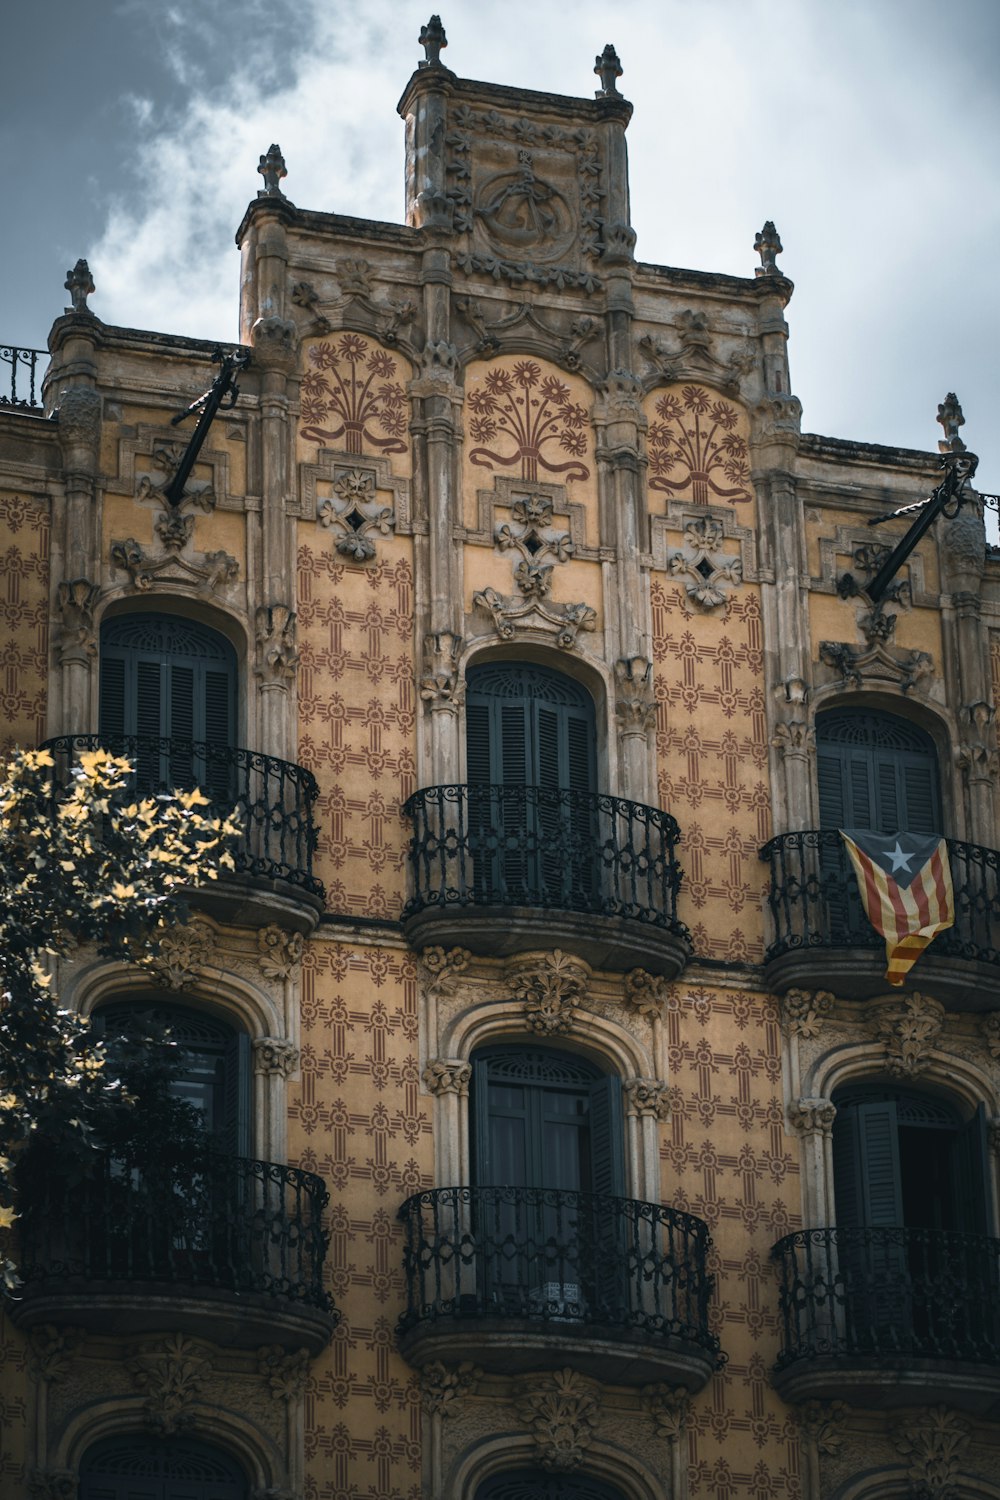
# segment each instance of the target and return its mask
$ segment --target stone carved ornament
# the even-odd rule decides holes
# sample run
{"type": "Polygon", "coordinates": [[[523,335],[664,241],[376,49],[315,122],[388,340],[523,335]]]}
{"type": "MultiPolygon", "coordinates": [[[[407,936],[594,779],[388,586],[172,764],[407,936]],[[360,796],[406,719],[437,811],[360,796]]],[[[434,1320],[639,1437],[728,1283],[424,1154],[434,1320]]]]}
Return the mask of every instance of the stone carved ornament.
{"type": "Polygon", "coordinates": [[[135,1357],[128,1361],[126,1367],[137,1390],[145,1395],[145,1406],[148,1420],[155,1431],[165,1436],[177,1431],[192,1419],[192,1409],[213,1370],[206,1345],[178,1333],[158,1342],[145,1345],[135,1357]]]}
{"type": "Polygon", "coordinates": [[[990,1056],[996,1060],[1000,1060],[1000,1012],[991,1012],[982,1016],[979,1023],[980,1030],[990,1056]]]}
{"type": "Polygon", "coordinates": [[[164,580],[192,584],[204,592],[215,592],[235,581],[239,573],[239,564],[235,558],[221,550],[207,553],[200,557],[184,558],[171,554],[159,558],[151,557],[133,537],[122,541],[113,541],[110,550],[111,569],[127,572],[132,588],[139,592],[148,592],[164,580]]]}
{"type": "Polygon", "coordinates": [[[211,964],[215,947],[215,936],[212,928],[205,922],[195,918],[185,924],[169,929],[157,939],[148,964],[160,980],[170,989],[180,989],[194,981],[211,964]]]}
{"type": "Polygon", "coordinates": [[[304,950],[304,940],[301,934],[287,931],[274,924],[270,924],[257,932],[258,965],[265,977],[274,980],[283,980],[291,977],[300,961],[304,950]]]}
{"type": "Polygon", "coordinates": [[[624,982],[624,998],[627,1005],[638,1014],[649,1019],[660,1019],[666,1014],[672,994],[671,984],[661,976],[653,975],[642,969],[638,968],[628,972],[624,982]]]}
{"type": "Polygon", "coordinates": [[[789,1103],[789,1119],[793,1128],[803,1134],[820,1134],[825,1137],[830,1137],[837,1112],[836,1106],[831,1100],[823,1098],[800,1098],[789,1103]]]}
{"type": "Polygon", "coordinates": [[[265,1379],[270,1395],[277,1400],[291,1401],[303,1395],[309,1372],[310,1358],[308,1350],[302,1349],[289,1352],[281,1345],[259,1347],[257,1354],[257,1373],[265,1379]]]}
{"type": "Polygon", "coordinates": [[[613,664],[616,687],[615,714],[623,733],[633,733],[645,735],[655,722],[656,714],[656,704],[653,689],[653,663],[644,657],[637,656],[629,658],[620,658],[613,664]]]}
{"type": "Polygon", "coordinates": [[[524,1381],[515,1399],[515,1408],[519,1419],[528,1429],[535,1443],[539,1463],[549,1471],[571,1470],[581,1463],[592,1440],[599,1413],[599,1384],[568,1368],[548,1374],[535,1376],[524,1381]]]}
{"type": "Polygon", "coordinates": [[[55,1470],[32,1469],[29,1474],[27,1495],[29,1500],[75,1500],[78,1493],[78,1482],[76,1474],[72,1471],[63,1469],[55,1470]]]}
{"type": "Polygon", "coordinates": [[[452,1093],[464,1098],[468,1096],[472,1073],[471,1064],[460,1059],[435,1059],[429,1061],[423,1072],[423,1082],[428,1092],[437,1096],[452,1093]]]}
{"type": "Polygon", "coordinates": [[[818,1036],[823,1028],[823,1021],[833,1009],[835,998],[831,992],[792,988],[778,999],[782,1027],[787,1034],[810,1038],[818,1036]]]}
{"type": "Polygon", "coordinates": [[[930,1049],[941,1033],[945,1014],[943,1006],[931,997],[914,992],[896,1000],[889,1000],[874,1008],[871,1024],[876,1036],[882,1041],[885,1052],[885,1068],[890,1075],[900,1078],[914,1078],[926,1069],[930,1049]]]}
{"type": "Polygon", "coordinates": [[[527,962],[521,957],[511,978],[512,994],[523,1003],[526,1025],[540,1035],[564,1034],[572,1030],[578,1006],[586,1001],[591,970],[585,962],[557,949],[550,953],[538,956],[527,962]]]}
{"type": "Polygon", "coordinates": [[[475,1394],[483,1375],[483,1370],[471,1362],[466,1362],[450,1367],[438,1360],[424,1366],[420,1373],[420,1389],[421,1399],[425,1412],[429,1415],[449,1416],[454,1411],[456,1403],[464,1398],[475,1394]]]}
{"type": "Polygon", "coordinates": [[[64,664],[71,660],[88,660],[96,656],[98,647],[93,613],[100,591],[97,585],[83,578],[60,582],[56,594],[56,604],[59,620],[55,636],[55,643],[60,662],[64,664]]]}
{"type": "Polygon", "coordinates": [[[320,524],[334,533],[336,552],[357,562],[368,562],[376,556],[376,537],[389,535],[397,523],[392,507],[383,506],[377,499],[375,471],[357,467],[345,468],[337,467],[334,472],[333,495],[321,501],[317,509],[317,518],[320,524]]]}
{"type": "Polygon", "coordinates": [[[75,1354],[83,1340],[84,1334],[82,1329],[45,1324],[33,1329],[29,1335],[28,1368],[34,1380],[57,1383],[67,1377],[75,1354]]]}
{"type": "Polygon", "coordinates": [[[699,609],[708,612],[726,603],[728,597],[743,583],[743,567],[741,555],[723,553],[724,533],[722,524],[710,518],[688,520],[684,530],[684,547],[667,555],[667,561],[671,574],[681,577],[688,600],[699,609]]]}
{"type": "Polygon", "coordinates": [[[578,632],[596,630],[597,612],[585,603],[555,603],[546,598],[551,581],[551,569],[521,562],[516,577],[523,591],[522,597],[502,595],[492,586],[473,594],[473,606],[490,615],[497,634],[504,640],[514,640],[518,624],[555,630],[556,643],[561,649],[570,650],[575,646],[578,632]]]}
{"type": "Polygon", "coordinates": [[[419,958],[428,992],[434,994],[446,993],[453,989],[460,976],[466,972],[471,960],[471,953],[466,949],[458,947],[447,950],[437,945],[424,948],[419,958]]]}
{"type": "Polygon", "coordinates": [[[458,674],[458,660],[463,644],[462,637],[451,632],[425,634],[424,641],[423,671],[419,686],[420,697],[433,710],[441,708],[456,709],[460,706],[464,692],[464,680],[458,674]]]}
{"type": "Polygon", "coordinates": [[[684,1435],[690,1408],[690,1393],[686,1387],[658,1383],[643,1387],[641,1394],[642,1408],[651,1421],[658,1437],[672,1444],[680,1442],[684,1435]]]}
{"type": "Polygon", "coordinates": [[[154,529],[165,551],[172,554],[179,553],[192,538],[195,522],[195,511],[210,513],[215,507],[217,499],[212,481],[190,479],[179,503],[175,506],[165,499],[164,492],[176,473],[185,452],[183,444],[161,443],[154,448],[151,459],[155,467],[140,477],[136,491],[136,498],[140,500],[152,499],[161,503],[163,508],[154,521],[154,529]]]}
{"type": "Polygon", "coordinates": [[[796,1418],[801,1436],[815,1445],[816,1450],[821,1456],[832,1457],[839,1452],[843,1442],[842,1425],[849,1413],[849,1406],[843,1401],[824,1402],[813,1400],[805,1403],[797,1409],[796,1418]]]}
{"type": "Polygon", "coordinates": [[[660,1121],[668,1120],[671,1114],[672,1092],[667,1084],[657,1079],[635,1078],[624,1081],[623,1088],[627,1116],[637,1118],[650,1117],[660,1121]]]}
{"type": "Polygon", "coordinates": [[[909,1416],[893,1430],[893,1440],[897,1451],[907,1464],[907,1475],[913,1500],[955,1500],[960,1469],[971,1435],[971,1424],[942,1405],[918,1411],[909,1416]]]}
{"type": "Polygon", "coordinates": [[[296,615],[287,605],[277,603],[258,607],[256,613],[255,630],[258,653],[257,675],[268,681],[276,683],[288,682],[294,679],[299,663],[296,635],[297,624],[296,615]]]}
{"type": "Polygon", "coordinates": [[[255,1074],[263,1076],[278,1076],[288,1079],[299,1064],[299,1050],[294,1044],[284,1038],[268,1037],[260,1037],[253,1040],[252,1049],[255,1074]]]}

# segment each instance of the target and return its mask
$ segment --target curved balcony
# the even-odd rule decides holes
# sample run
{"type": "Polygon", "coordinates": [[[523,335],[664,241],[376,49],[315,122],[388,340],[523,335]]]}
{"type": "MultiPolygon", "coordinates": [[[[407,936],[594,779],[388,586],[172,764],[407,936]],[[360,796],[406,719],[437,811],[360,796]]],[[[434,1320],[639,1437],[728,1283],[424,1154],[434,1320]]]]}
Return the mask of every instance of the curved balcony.
{"type": "Polygon", "coordinates": [[[708,1226],[693,1216],[658,1205],[572,1191],[505,1187],[452,1187],[421,1193],[407,1200],[398,1213],[405,1227],[406,1310],[399,1324],[400,1347],[411,1364],[470,1359],[486,1370],[513,1373],[568,1365],[609,1382],[633,1385],[662,1380],[699,1390],[721,1363],[718,1341],[708,1328],[712,1280],[706,1269],[708,1226]]]}
{"type": "Polygon", "coordinates": [[[251,750],[165,737],[97,735],[73,735],[49,740],[42,746],[56,757],[56,777],[68,778],[70,765],[82,753],[101,748],[130,760],[135,768],[137,789],[142,796],[199,786],[210,799],[210,811],[219,816],[236,815],[241,831],[233,851],[236,870],[189,893],[191,901],[224,921],[253,925],[277,920],[295,930],[310,931],[324,909],[324,888],[313,874],[313,856],[317,840],[312,811],[319,790],[314,775],[303,767],[251,750]]]}
{"type": "Polygon", "coordinates": [[[909,1228],[806,1229],[784,1237],[771,1251],[779,1269],[783,1344],[771,1380],[784,1399],[791,1401],[840,1399],[855,1405],[881,1408],[942,1403],[994,1418],[1000,1416],[1000,1240],[974,1234],[909,1228]]]}
{"type": "Polygon", "coordinates": [[[325,1346],[339,1318],[321,1282],[327,1239],[320,1220],[329,1195],[320,1177],[293,1167],[213,1153],[182,1163],[140,1168],[125,1154],[96,1152],[84,1178],[68,1181],[51,1172],[32,1186],[29,1203],[19,1223],[21,1285],[9,1307],[13,1321],[26,1328],[48,1323],[79,1326],[107,1333],[179,1330],[206,1337],[223,1346],[252,1348],[276,1342],[317,1353],[325,1346]]]}
{"type": "Polygon", "coordinates": [[[681,835],[675,820],[663,811],[607,795],[562,789],[486,783],[429,787],[410,796],[402,811],[414,822],[410,853],[413,894],[403,912],[404,929],[413,947],[461,945],[476,953],[501,956],[538,948],[566,947],[599,968],[621,971],[641,966],[672,979],[684,968],[689,952],[689,935],[675,913],[682,872],[675,853],[681,835]]]}
{"type": "MultiPolygon", "coordinates": [[[[766,985],[779,994],[791,987],[831,989],[846,999],[864,999],[887,993],[884,939],[872,927],[861,904],[856,879],[838,830],[809,830],[776,836],[761,849],[760,858],[771,865],[769,901],[775,936],[765,956],[766,985]]],[[[937,935],[910,972],[906,985],[927,992],[954,1010],[984,1010],[1000,1006],[1000,855],[998,851],[949,839],[947,843],[955,896],[955,926],[937,935]]]]}

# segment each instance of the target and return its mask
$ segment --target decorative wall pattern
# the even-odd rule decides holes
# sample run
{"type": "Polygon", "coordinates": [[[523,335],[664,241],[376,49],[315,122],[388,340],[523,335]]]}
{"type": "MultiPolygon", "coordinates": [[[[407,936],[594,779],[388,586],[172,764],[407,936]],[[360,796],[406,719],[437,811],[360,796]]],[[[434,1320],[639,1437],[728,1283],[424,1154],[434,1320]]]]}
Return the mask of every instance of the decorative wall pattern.
{"type": "Polygon", "coordinates": [[[557,475],[561,482],[590,478],[592,439],[589,421],[589,407],[583,383],[531,359],[507,360],[491,364],[483,373],[470,374],[467,387],[470,447],[468,462],[494,471],[511,470],[529,482],[557,475]]]}
{"type": "Polygon", "coordinates": [[[6,749],[14,745],[35,745],[45,738],[46,724],[45,706],[48,663],[50,525],[48,507],[39,500],[9,493],[0,496],[0,570],[4,579],[0,597],[0,615],[4,625],[3,642],[0,646],[0,719],[3,723],[0,747],[6,749]]]}
{"type": "Polygon", "coordinates": [[[319,836],[316,872],[326,886],[328,907],[335,912],[397,918],[405,898],[404,858],[409,832],[398,809],[415,788],[415,682],[412,566],[408,541],[389,536],[380,543],[378,560],[360,565],[349,563],[330,549],[325,533],[306,523],[301,526],[298,571],[299,705],[300,718],[299,761],[313,771],[321,786],[316,811],[319,836]]]}
{"type": "Polygon", "coordinates": [[[405,384],[410,375],[403,359],[357,333],[344,333],[308,342],[304,349],[304,372],[301,383],[301,405],[300,440],[322,446],[342,448],[347,454],[378,453],[400,454],[407,452],[408,411],[405,384]]]}
{"type": "Polygon", "coordinates": [[[768,787],[761,614],[757,589],[749,588],[729,602],[727,615],[699,617],[696,627],[682,612],[683,592],[678,584],[655,577],[651,586],[652,630],[657,708],[658,791],[660,804],[678,818],[682,833],[680,856],[685,871],[679,912],[691,928],[696,952],[736,961],[759,962],[763,955],[762,901],[766,887],[766,868],[758,861],[758,848],[770,835],[770,796],[768,787]]]}
{"type": "Polygon", "coordinates": [[[416,1377],[396,1351],[394,1329],[403,1304],[402,1238],[395,1214],[404,1198],[433,1184],[430,1102],[420,1091],[415,960],[398,949],[365,948],[315,941],[307,949],[302,968],[302,1082],[291,1091],[289,1113],[291,1159],[301,1167],[320,1173],[330,1188],[328,1286],[344,1315],[328,1351],[313,1366],[305,1388],[306,1500],[327,1500],[347,1494],[359,1500],[386,1500],[390,1495],[415,1500],[420,1496],[421,1418],[416,1377]]]}
{"type": "Polygon", "coordinates": [[[648,423],[649,488],[675,498],[689,499],[699,504],[748,502],[753,498],[749,470],[749,423],[743,407],[701,384],[685,383],[651,393],[643,404],[648,423]]]}

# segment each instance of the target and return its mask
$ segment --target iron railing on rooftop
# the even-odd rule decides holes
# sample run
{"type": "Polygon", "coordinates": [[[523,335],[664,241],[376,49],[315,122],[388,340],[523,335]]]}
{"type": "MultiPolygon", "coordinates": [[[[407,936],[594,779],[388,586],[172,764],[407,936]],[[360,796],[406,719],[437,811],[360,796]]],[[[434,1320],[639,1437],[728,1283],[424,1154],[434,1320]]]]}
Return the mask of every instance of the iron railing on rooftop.
{"type": "Polygon", "coordinates": [[[48,351],[11,345],[0,344],[0,407],[6,406],[27,410],[40,410],[42,406],[41,387],[44,363],[48,358],[48,351]]]}

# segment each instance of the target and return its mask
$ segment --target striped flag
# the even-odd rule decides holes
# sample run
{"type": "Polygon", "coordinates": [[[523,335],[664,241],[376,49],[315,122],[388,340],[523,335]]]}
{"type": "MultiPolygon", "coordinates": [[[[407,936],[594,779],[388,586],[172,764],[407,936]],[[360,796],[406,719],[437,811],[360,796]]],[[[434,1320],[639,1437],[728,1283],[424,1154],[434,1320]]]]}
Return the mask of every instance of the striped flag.
{"type": "Polygon", "coordinates": [[[882,836],[862,830],[840,830],[854,868],[864,909],[874,928],[885,938],[887,962],[886,980],[893,986],[901,986],[908,972],[935,935],[955,924],[955,902],[946,839],[906,833],[882,836]]]}

